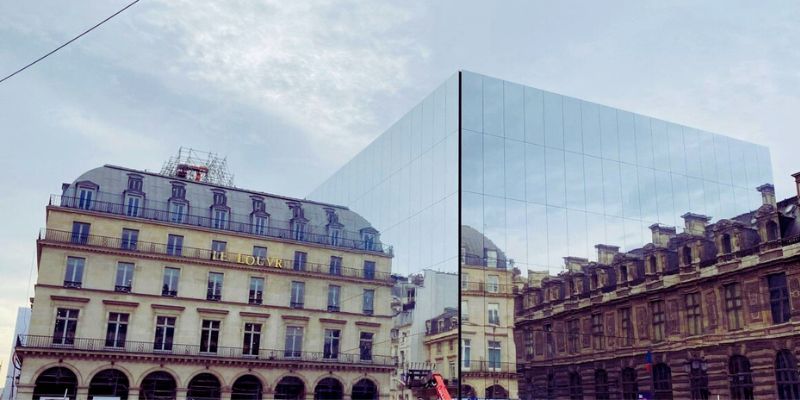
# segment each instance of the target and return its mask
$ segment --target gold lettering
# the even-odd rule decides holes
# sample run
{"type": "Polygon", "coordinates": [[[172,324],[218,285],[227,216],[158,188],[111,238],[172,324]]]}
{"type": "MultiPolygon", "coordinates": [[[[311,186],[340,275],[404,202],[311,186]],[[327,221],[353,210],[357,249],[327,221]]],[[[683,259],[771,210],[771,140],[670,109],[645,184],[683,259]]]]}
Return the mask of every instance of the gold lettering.
{"type": "Polygon", "coordinates": [[[245,263],[245,262],[242,257],[244,255],[238,252],[236,262],[239,263],[245,263]]]}
{"type": "Polygon", "coordinates": [[[255,264],[256,262],[256,260],[254,256],[250,255],[246,255],[245,258],[244,263],[251,266],[255,264]]]}
{"type": "Polygon", "coordinates": [[[267,260],[267,266],[268,266],[272,267],[275,259],[274,257],[268,257],[267,260]]]}
{"type": "Polygon", "coordinates": [[[284,260],[280,259],[276,259],[276,263],[275,267],[277,268],[281,268],[281,269],[283,268],[282,261],[284,260]]]}
{"type": "Polygon", "coordinates": [[[260,257],[256,257],[255,260],[255,264],[259,266],[263,266],[265,265],[265,261],[264,259],[260,257]]]}

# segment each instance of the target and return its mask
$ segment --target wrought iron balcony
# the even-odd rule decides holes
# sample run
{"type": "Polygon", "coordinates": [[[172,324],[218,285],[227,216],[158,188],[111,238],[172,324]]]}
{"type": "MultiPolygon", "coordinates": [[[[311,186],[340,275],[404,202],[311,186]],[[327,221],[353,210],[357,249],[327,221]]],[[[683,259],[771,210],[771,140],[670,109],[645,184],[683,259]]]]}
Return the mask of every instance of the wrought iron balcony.
{"type": "Polygon", "coordinates": [[[475,292],[485,294],[513,294],[514,285],[506,284],[495,284],[483,282],[461,282],[460,285],[461,291],[465,293],[470,292],[475,292]]]}
{"type": "MultiPolygon", "coordinates": [[[[243,265],[237,260],[254,260],[253,255],[228,252],[222,253],[216,253],[209,249],[204,249],[182,246],[180,252],[176,252],[173,246],[161,243],[138,241],[135,247],[120,245],[124,242],[119,238],[84,234],[78,237],[71,232],[51,229],[43,229],[40,233],[39,240],[60,243],[70,243],[83,246],[101,248],[113,249],[126,252],[162,255],[190,259],[209,260],[239,265],[243,265]]],[[[343,267],[339,266],[335,270],[338,276],[388,282],[392,281],[390,273],[367,270],[343,267]]],[[[304,272],[319,275],[330,276],[330,265],[306,262],[304,272]]],[[[281,266],[286,270],[292,270],[292,260],[284,259],[270,259],[273,263],[269,267],[281,266]]]]}
{"type": "MultiPolygon", "coordinates": [[[[143,206],[130,209],[123,202],[94,200],[88,201],[73,196],[51,195],[50,205],[117,215],[129,218],[137,218],[234,232],[262,236],[286,239],[309,243],[327,245],[342,248],[360,250],[392,255],[392,247],[375,240],[362,240],[360,232],[342,231],[339,236],[333,237],[327,233],[327,227],[307,225],[307,232],[296,232],[292,230],[290,222],[270,218],[268,226],[258,225],[251,223],[251,215],[230,213],[228,219],[222,221],[213,218],[209,215],[201,215],[182,213],[178,214],[169,212],[169,203],[143,199],[143,206]]],[[[121,199],[121,194],[101,192],[96,195],[101,199],[121,199]]]]}
{"type": "Polygon", "coordinates": [[[248,349],[246,353],[242,347],[217,347],[215,352],[207,352],[201,351],[201,345],[171,344],[164,343],[157,347],[154,342],[128,341],[113,343],[117,346],[107,346],[107,339],[74,338],[71,344],[61,344],[56,342],[52,336],[29,335],[18,335],[16,346],[17,351],[50,349],[55,350],[67,350],[71,352],[97,352],[135,354],[154,354],[166,356],[190,356],[205,359],[233,359],[265,361],[318,362],[360,365],[396,366],[396,358],[391,356],[373,355],[362,357],[361,353],[339,353],[334,356],[325,357],[324,352],[313,352],[290,350],[258,349],[257,354],[252,354],[255,349],[248,349]],[[164,351],[163,347],[169,348],[164,351]]]}
{"type": "Polygon", "coordinates": [[[467,363],[462,361],[461,369],[462,373],[478,372],[489,373],[517,373],[516,363],[504,362],[494,362],[482,360],[472,360],[467,363]]]}

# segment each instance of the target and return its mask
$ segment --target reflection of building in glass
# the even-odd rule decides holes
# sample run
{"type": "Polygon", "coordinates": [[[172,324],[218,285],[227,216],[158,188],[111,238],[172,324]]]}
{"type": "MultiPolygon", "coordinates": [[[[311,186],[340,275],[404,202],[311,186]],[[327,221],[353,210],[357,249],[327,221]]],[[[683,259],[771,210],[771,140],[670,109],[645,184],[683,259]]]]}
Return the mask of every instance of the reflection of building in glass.
{"type": "MultiPolygon", "coordinates": [[[[797,196],[776,203],[771,183],[760,187],[764,203],[756,210],[711,224],[706,216],[686,212],[683,233],[662,225],[652,225],[652,243],[624,252],[613,246],[598,245],[598,262],[574,257],[565,257],[566,270],[557,275],[531,274],[516,301],[516,328],[520,397],[528,399],[638,398],[640,393],[651,393],[644,398],[669,399],[751,398],[800,399],[797,357],[800,352],[800,331],[796,328],[800,314],[800,274],[795,267],[800,260],[800,203],[797,196]]],[[[800,196],[800,174],[795,174],[800,196]]]]}
{"type": "Polygon", "coordinates": [[[513,318],[516,270],[499,247],[470,226],[461,226],[460,288],[461,294],[460,312],[461,318],[461,382],[462,397],[468,398],[473,395],[479,398],[517,398],[516,350],[513,332],[514,322],[513,318]]]}
{"type": "Polygon", "coordinates": [[[176,173],[158,174],[107,165],[86,172],[55,195],[47,207],[47,225],[37,241],[39,269],[29,330],[16,341],[15,353],[22,365],[16,399],[62,398],[193,399],[330,398],[375,399],[387,396],[396,361],[390,354],[391,253],[380,242],[377,231],[361,216],[344,207],[235,188],[176,173]]]}
{"type": "Polygon", "coordinates": [[[426,321],[426,329],[424,341],[425,349],[428,358],[428,362],[441,374],[444,379],[451,397],[457,397],[458,393],[459,374],[458,369],[459,348],[458,347],[459,327],[458,310],[455,308],[447,308],[445,312],[426,321]]]}

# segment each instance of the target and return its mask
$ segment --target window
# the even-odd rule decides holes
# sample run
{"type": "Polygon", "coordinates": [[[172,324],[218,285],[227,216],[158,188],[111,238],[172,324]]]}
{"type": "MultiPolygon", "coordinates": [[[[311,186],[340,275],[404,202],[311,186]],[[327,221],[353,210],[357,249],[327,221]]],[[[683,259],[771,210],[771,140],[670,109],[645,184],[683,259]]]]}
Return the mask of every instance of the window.
{"type": "Polygon", "coordinates": [[[181,184],[174,184],[173,183],[172,188],[171,198],[176,199],[185,199],[185,195],[186,191],[184,186],[181,184]]]}
{"type": "Polygon", "coordinates": [[[106,347],[123,348],[125,344],[129,315],[130,314],[118,313],[113,312],[109,314],[105,344],[106,347]]]}
{"type": "Polygon", "coordinates": [[[491,250],[487,249],[485,250],[485,254],[486,266],[489,267],[494,268],[498,267],[497,252],[496,250],[491,250]]]}
{"type": "Polygon", "coordinates": [[[325,329],[324,334],[323,359],[338,359],[340,339],[340,330],[330,329],[325,329]]]}
{"type": "Polygon", "coordinates": [[[665,340],[665,318],[664,301],[658,300],[650,303],[651,314],[652,316],[653,338],[653,342],[659,342],[665,340]]]}
{"type": "Polygon", "coordinates": [[[373,338],[374,334],[370,332],[361,332],[360,335],[359,345],[360,355],[360,360],[365,361],[372,360],[372,354],[373,338]]]}
{"type": "Polygon", "coordinates": [[[259,260],[264,261],[266,261],[267,257],[267,248],[265,247],[257,246],[253,246],[253,255],[256,259],[256,263],[257,265],[259,260]]]}
{"type": "Polygon", "coordinates": [[[142,178],[139,176],[133,176],[129,175],[128,180],[128,187],[127,185],[128,190],[137,192],[141,192],[142,191],[143,183],[142,178]]]}
{"type": "Polygon", "coordinates": [[[364,249],[367,250],[373,250],[375,245],[375,235],[369,232],[363,232],[362,235],[362,239],[364,243],[364,249]]]}
{"type": "Polygon", "coordinates": [[[364,261],[364,278],[372,280],[375,276],[375,262],[373,261],[364,261]]]}
{"type": "Polygon", "coordinates": [[[497,293],[499,288],[499,277],[496,275],[489,275],[487,276],[486,287],[486,291],[490,293],[497,293]]]}
{"type": "Polygon", "coordinates": [[[500,325],[499,314],[499,303],[489,303],[487,311],[487,319],[489,324],[500,325]]]}
{"type": "Polygon", "coordinates": [[[340,246],[341,229],[333,228],[329,228],[329,241],[332,246],[340,246]]]}
{"type": "Polygon", "coordinates": [[[121,239],[121,248],[128,250],[136,250],[137,246],[138,238],[139,231],[132,229],[123,229],[121,239]]]}
{"type": "Polygon", "coordinates": [[[653,368],[653,391],[655,400],[672,400],[673,396],[671,384],[671,369],[665,363],[658,363],[653,368]]]}
{"type": "Polygon", "coordinates": [[[577,372],[571,372],[569,375],[569,386],[570,400],[583,400],[582,386],[580,374],[577,372]]]}
{"type": "Polygon", "coordinates": [[[692,262],[692,254],[691,249],[688,245],[683,247],[682,252],[683,262],[684,266],[688,267],[691,266],[692,262]]]}
{"type": "Polygon", "coordinates": [[[178,235],[168,234],[167,254],[173,256],[179,256],[182,254],[183,236],[178,235]]]}
{"type": "Polygon", "coordinates": [[[172,297],[177,296],[178,290],[178,285],[180,274],[180,269],[175,268],[165,267],[164,272],[162,291],[162,295],[172,297]]]}
{"type": "Polygon", "coordinates": [[[223,277],[224,277],[222,273],[210,272],[208,276],[207,287],[207,300],[219,301],[221,298],[222,289],[223,285],[223,277]]]}
{"type": "Polygon", "coordinates": [[[130,217],[136,217],[140,216],[140,208],[142,204],[143,200],[142,200],[141,196],[131,195],[129,194],[125,196],[125,214],[130,217]]]}
{"type": "Polygon", "coordinates": [[[471,339],[463,339],[462,342],[461,353],[462,357],[462,370],[469,370],[471,362],[471,339]]]}
{"type": "Polygon", "coordinates": [[[365,315],[372,315],[374,311],[373,302],[374,304],[374,290],[370,289],[364,289],[363,294],[363,301],[362,310],[365,315]]]}
{"type": "Polygon", "coordinates": [[[787,322],[791,319],[789,296],[785,273],[780,273],[767,276],[767,281],[769,289],[770,305],[773,323],[778,324],[787,322]]]}
{"type": "Polygon", "coordinates": [[[768,221],[765,227],[768,241],[772,241],[778,239],[779,237],[779,232],[778,225],[773,221],[768,221]]]}
{"type": "Polygon", "coordinates": [[[725,297],[725,307],[728,323],[729,330],[736,330],[742,328],[742,309],[743,307],[741,293],[741,285],[737,283],[726,284],[723,288],[725,297]]]}
{"type": "Polygon", "coordinates": [[[171,351],[173,342],[176,318],[174,317],[158,316],[156,320],[156,326],[154,344],[154,350],[171,351]]]}
{"type": "Polygon", "coordinates": [[[691,336],[702,334],[701,298],[699,291],[694,293],[685,294],[685,300],[687,320],[688,335],[691,336]]]}
{"type": "Polygon", "coordinates": [[[329,285],[327,310],[330,312],[336,312],[340,311],[340,293],[341,289],[340,286],[333,285],[329,285]]]}
{"type": "Polygon", "coordinates": [[[296,271],[305,271],[306,267],[307,253],[298,251],[294,251],[293,269],[296,271]]]}
{"type": "Polygon", "coordinates": [[[625,400],[638,400],[638,389],[637,374],[635,368],[624,368],[621,373],[622,399],[625,400]]]}
{"type": "Polygon", "coordinates": [[[132,287],[132,282],[134,270],[134,264],[130,263],[122,262],[118,262],[117,267],[115,282],[115,291],[120,292],[130,292],[132,287]]]}
{"type": "Polygon", "coordinates": [[[438,343],[436,343],[436,354],[441,354],[442,352],[442,343],[440,342],[438,343]]]}
{"type": "Polygon", "coordinates": [[[593,349],[598,350],[602,350],[604,344],[603,315],[599,313],[591,315],[592,332],[593,342],[593,349]]]}
{"type": "Polygon", "coordinates": [[[528,360],[532,360],[534,357],[534,332],[531,330],[525,330],[523,336],[524,345],[525,353],[525,358],[528,360]]]}
{"type": "Polygon", "coordinates": [[[264,285],[264,278],[256,277],[251,277],[250,280],[248,304],[262,304],[263,299],[264,285]]]}
{"type": "Polygon", "coordinates": [[[203,320],[202,322],[201,335],[200,352],[207,353],[216,353],[218,344],[220,328],[220,321],[216,320],[203,320]]]}
{"type": "Polygon", "coordinates": [[[330,257],[329,274],[332,275],[341,275],[342,259],[341,257],[332,256],[330,257]]]}
{"type": "Polygon", "coordinates": [[[224,253],[226,250],[227,244],[228,243],[224,241],[212,240],[211,246],[211,250],[214,252],[219,253],[224,253]]]}
{"type": "Polygon", "coordinates": [[[776,360],[775,369],[778,397],[781,400],[789,400],[800,399],[800,381],[797,370],[795,358],[789,350],[782,350],[777,353],[776,360]]]}
{"type": "Polygon", "coordinates": [[[299,220],[295,220],[291,222],[292,230],[292,239],[301,241],[305,239],[305,223],[299,220]]]}
{"type": "Polygon", "coordinates": [[[628,281],[628,269],[626,265],[622,265],[621,264],[620,269],[621,282],[624,283],[628,281]]]}
{"type": "Polygon", "coordinates": [[[729,370],[731,397],[732,400],[753,400],[754,396],[753,391],[753,385],[752,374],[749,360],[745,357],[740,355],[735,355],[730,358],[729,365],[729,370]]]}
{"type": "Polygon", "coordinates": [[[555,345],[552,330],[551,324],[544,324],[543,328],[545,336],[545,356],[549,358],[553,357],[555,353],[555,345]]]}
{"type": "Polygon", "coordinates": [[[731,236],[728,234],[724,234],[721,239],[722,245],[722,253],[724,254],[731,253],[732,251],[732,245],[731,236]]]}
{"type": "Polygon", "coordinates": [[[488,367],[490,371],[499,371],[501,367],[501,342],[497,341],[488,340],[488,352],[487,350],[488,357],[488,367]]]}
{"type": "Polygon", "coordinates": [[[70,345],[74,344],[76,329],[78,320],[79,310],[71,309],[57,308],[56,320],[53,337],[53,344],[70,345]]]}
{"type": "Polygon", "coordinates": [[[580,336],[579,319],[573,319],[566,322],[567,326],[568,340],[568,351],[570,354],[574,354],[578,353],[579,349],[579,334],[580,336]]]}
{"type": "Polygon", "coordinates": [[[656,274],[657,272],[657,260],[655,256],[654,255],[649,257],[649,263],[648,261],[649,266],[649,269],[651,274],[656,274]]]}
{"type": "Polygon", "coordinates": [[[600,400],[609,400],[610,398],[608,380],[608,376],[607,372],[603,369],[597,369],[595,372],[595,399],[600,400]]]}
{"type": "Polygon", "coordinates": [[[461,285],[460,285],[462,290],[468,290],[469,286],[469,275],[466,273],[462,272],[461,275],[461,279],[460,281],[461,285]]]}
{"type": "Polygon", "coordinates": [[[295,308],[303,308],[304,304],[304,282],[293,281],[291,286],[290,307],[295,308]]]}
{"type": "Polygon", "coordinates": [[[219,192],[214,192],[213,195],[213,205],[219,206],[223,206],[226,205],[226,197],[225,193],[219,192]]]}
{"type": "Polygon", "coordinates": [[[285,347],[285,351],[284,356],[289,357],[296,358],[301,356],[302,349],[303,333],[303,328],[296,326],[287,326],[286,330],[285,347]]]}
{"type": "Polygon", "coordinates": [[[258,235],[267,235],[268,230],[269,220],[267,216],[261,215],[255,215],[252,219],[252,233],[258,235]]]}
{"type": "Polygon", "coordinates": [[[243,354],[250,356],[256,356],[259,354],[260,342],[260,338],[262,325],[255,323],[245,323],[244,331],[243,344],[243,354]]]}
{"type": "Polygon", "coordinates": [[[464,321],[469,321],[469,305],[468,300],[461,300],[460,305],[461,309],[460,314],[461,312],[461,320],[464,321]]]}
{"type": "Polygon", "coordinates": [[[625,345],[629,346],[633,344],[634,338],[634,332],[633,325],[631,321],[631,308],[621,308],[619,311],[619,315],[621,326],[621,334],[625,337],[623,341],[625,345]]]}
{"type": "Polygon", "coordinates": [[[90,224],[86,223],[78,222],[73,222],[71,240],[74,243],[86,244],[88,241],[88,237],[90,228],[90,224]]]}
{"type": "Polygon", "coordinates": [[[177,223],[181,223],[185,222],[185,217],[187,205],[182,202],[170,201],[169,204],[169,217],[171,222],[177,223]]]}
{"type": "Polygon", "coordinates": [[[707,364],[701,360],[694,359],[690,362],[689,367],[690,388],[691,400],[709,400],[710,396],[708,377],[706,370],[707,370],[707,364]]]}
{"type": "Polygon", "coordinates": [[[83,188],[79,188],[79,199],[78,206],[80,209],[84,209],[88,210],[92,208],[93,204],[93,200],[95,193],[95,189],[83,188]]]}
{"type": "Polygon", "coordinates": [[[73,257],[67,257],[67,262],[64,280],[64,287],[75,288],[81,288],[85,262],[85,258],[73,257]]]}
{"type": "Polygon", "coordinates": [[[227,226],[228,212],[227,210],[219,208],[212,208],[212,227],[216,229],[226,229],[227,226]]]}

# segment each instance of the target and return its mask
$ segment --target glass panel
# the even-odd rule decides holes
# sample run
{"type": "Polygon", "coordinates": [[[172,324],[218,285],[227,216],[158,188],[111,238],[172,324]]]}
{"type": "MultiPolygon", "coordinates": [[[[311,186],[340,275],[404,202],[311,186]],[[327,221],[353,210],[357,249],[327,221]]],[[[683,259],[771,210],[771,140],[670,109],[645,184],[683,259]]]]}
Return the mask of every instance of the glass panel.
{"type": "Polygon", "coordinates": [[[526,200],[533,203],[546,204],[546,180],[545,167],[544,148],[540,146],[531,144],[526,144],[525,148],[526,164],[526,179],[525,183],[526,189],[526,200]]]}
{"type": "Polygon", "coordinates": [[[504,159],[504,139],[488,135],[483,135],[484,150],[483,167],[484,182],[483,193],[499,196],[505,196],[504,159]]]}
{"type": "Polygon", "coordinates": [[[702,177],[704,180],[717,182],[718,178],[717,175],[716,162],[714,153],[710,150],[714,148],[714,140],[712,134],[702,131],[696,131],[698,138],[698,144],[704,156],[699,158],[702,168],[702,177]]]}
{"type": "Polygon", "coordinates": [[[511,200],[506,200],[506,247],[505,251],[508,259],[512,259],[519,263],[527,263],[526,216],[526,206],[524,202],[511,200]]]}
{"type": "Polygon", "coordinates": [[[653,150],[651,130],[651,120],[647,117],[639,115],[634,115],[634,124],[636,147],[636,154],[638,166],[639,165],[653,168],[653,150]]]}
{"type": "Polygon", "coordinates": [[[581,108],[580,101],[576,99],[567,97],[563,97],[564,127],[564,145],[566,150],[581,153],[583,150],[583,143],[581,121],[581,108]]]}
{"type": "Polygon", "coordinates": [[[655,170],[657,202],[658,204],[658,221],[671,226],[675,226],[675,220],[674,201],[670,173],[663,171],[655,170]]]}
{"type": "Polygon", "coordinates": [[[503,97],[503,81],[496,79],[487,77],[483,77],[483,113],[484,111],[483,129],[484,133],[499,136],[504,136],[503,120],[504,122],[503,97]]]}
{"type": "Polygon", "coordinates": [[[511,198],[519,200],[525,200],[525,146],[524,142],[520,142],[512,140],[505,140],[505,194],[507,198],[511,198]]]}
{"type": "Polygon", "coordinates": [[[641,215],[637,169],[634,165],[622,163],[620,164],[621,182],[621,191],[623,211],[623,215],[627,218],[641,219],[641,215]]]}
{"type": "Polygon", "coordinates": [[[618,137],[620,152],[620,160],[625,163],[633,164],[637,164],[637,152],[634,129],[634,118],[632,113],[623,111],[617,110],[618,133],[618,137]]]}
{"type": "Polygon", "coordinates": [[[714,135],[714,155],[716,160],[718,179],[718,183],[731,184],[731,171],[730,156],[728,146],[728,138],[718,135],[714,135]]]}
{"type": "Polygon", "coordinates": [[[484,235],[498,246],[502,250],[506,249],[506,222],[505,199],[486,195],[484,198],[484,235]]]}
{"type": "Polygon", "coordinates": [[[565,207],[566,197],[564,158],[564,152],[556,149],[546,148],[545,152],[546,160],[546,166],[545,170],[546,174],[547,204],[550,205],[565,207]]]}
{"type": "Polygon", "coordinates": [[[602,147],[599,120],[600,121],[598,105],[591,103],[581,101],[581,109],[583,137],[583,147],[585,154],[600,157],[602,154],[602,147]]]}
{"type": "Polygon", "coordinates": [[[605,204],[605,213],[609,215],[619,216],[623,216],[622,207],[622,202],[620,174],[620,163],[612,160],[603,160],[602,164],[603,172],[603,192],[605,204]]]}
{"type": "Polygon", "coordinates": [[[569,251],[568,255],[578,257],[590,258],[591,250],[590,244],[588,241],[588,233],[586,216],[586,212],[567,209],[567,229],[569,240],[569,251]]]}
{"type": "Polygon", "coordinates": [[[683,140],[683,131],[681,126],[671,123],[667,125],[668,131],[670,162],[671,172],[675,173],[684,174],[686,173],[686,155],[683,140]]]}
{"type": "Polygon", "coordinates": [[[478,192],[483,192],[483,137],[481,134],[466,130],[462,131],[462,169],[461,178],[463,190],[478,192]]]}
{"type": "Polygon", "coordinates": [[[701,179],[689,177],[688,181],[689,210],[695,213],[706,215],[707,211],[705,205],[706,205],[704,197],[703,183],[701,179]]]}
{"type": "Polygon", "coordinates": [[[611,160],[619,160],[619,149],[616,114],[616,110],[605,106],[600,106],[600,124],[602,147],[602,154],[603,158],[611,160]]]}
{"type": "Polygon", "coordinates": [[[527,142],[542,145],[544,144],[544,116],[543,93],[539,90],[527,87],[524,90],[525,128],[525,137],[527,142]]]}
{"type": "Polygon", "coordinates": [[[548,269],[554,274],[560,272],[563,261],[563,257],[568,256],[569,250],[567,232],[567,225],[566,210],[561,208],[551,207],[547,207],[548,253],[548,269]]]}
{"type": "Polygon", "coordinates": [[[548,239],[547,228],[546,207],[542,205],[527,203],[527,230],[528,256],[529,268],[536,268],[541,269],[546,267],[548,263],[547,248],[546,244],[548,239]]]}
{"type": "Polygon", "coordinates": [[[572,152],[565,152],[565,168],[566,190],[566,207],[576,209],[585,210],[586,205],[584,173],[583,156],[572,152]]]}
{"type": "MultiPolygon", "coordinates": [[[[691,209],[689,199],[687,176],[676,174],[672,174],[672,185],[674,208],[676,217],[680,216],[687,212],[697,212],[691,209]]],[[[680,220],[676,220],[676,223],[680,223],[680,220]]]]}
{"type": "Polygon", "coordinates": [[[692,128],[684,127],[684,136],[683,134],[686,159],[687,157],[686,165],[687,175],[691,177],[700,178],[703,176],[703,163],[699,160],[707,155],[705,153],[700,146],[700,137],[697,130],[692,128]]]}
{"type": "Polygon", "coordinates": [[[547,92],[544,92],[544,117],[545,139],[545,145],[549,147],[564,149],[563,121],[562,106],[562,96],[547,92]]]}
{"type": "Polygon", "coordinates": [[[478,132],[483,132],[483,101],[482,76],[465,71],[461,73],[462,103],[462,128],[478,132]]]}
{"type": "Polygon", "coordinates": [[[592,212],[603,214],[604,212],[603,189],[603,180],[602,161],[598,158],[584,156],[584,171],[586,187],[585,191],[586,195],[586,210],[592,212]]]}
{"type": "Polygon", "coordinates": [[[651,119],[651,129],[653,145],[654,159],[654,168],[658,170],[668,171],[670,167],[669,156],[668,140],[666,124],[664,121],[653,119],[651,119]]]}

